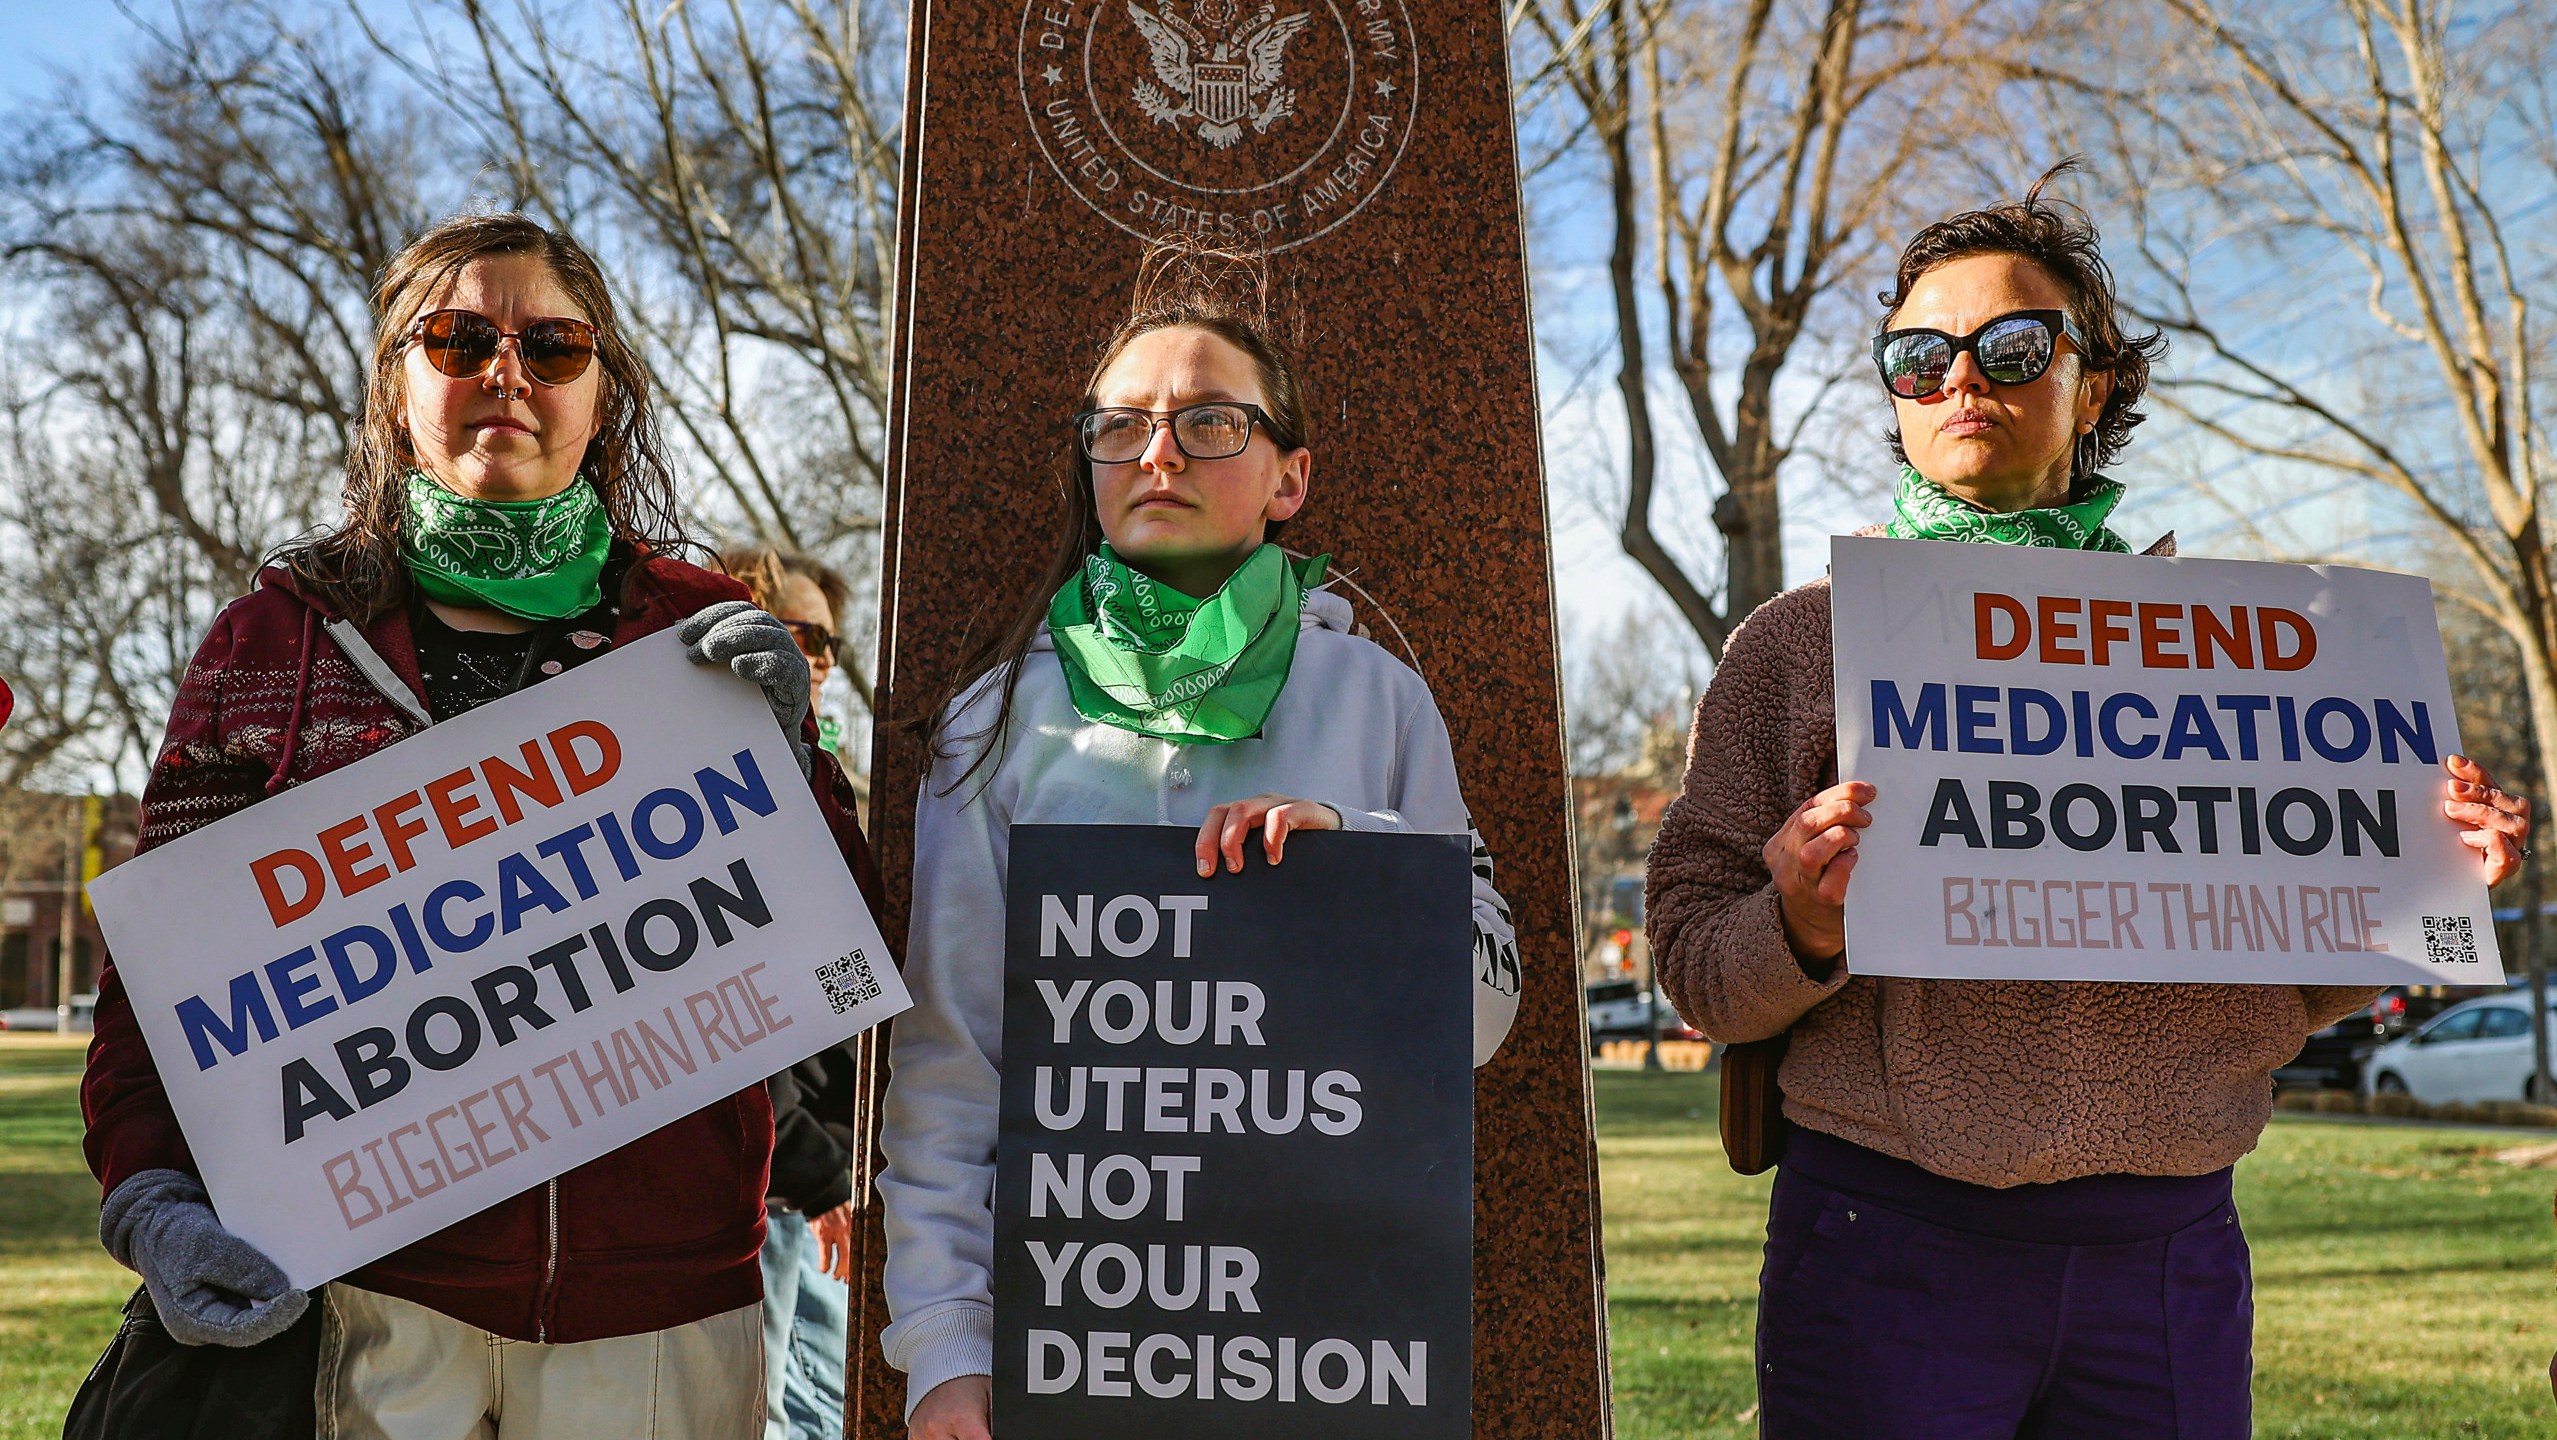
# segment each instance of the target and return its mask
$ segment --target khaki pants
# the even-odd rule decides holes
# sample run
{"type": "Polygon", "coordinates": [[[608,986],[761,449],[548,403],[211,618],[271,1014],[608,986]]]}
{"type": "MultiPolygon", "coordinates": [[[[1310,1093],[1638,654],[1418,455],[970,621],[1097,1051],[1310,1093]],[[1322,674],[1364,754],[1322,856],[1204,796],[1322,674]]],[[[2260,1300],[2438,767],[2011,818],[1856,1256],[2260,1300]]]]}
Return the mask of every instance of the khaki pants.
{"type": "Polygon", "coordinates": [[[319,1440],[761,1440],[765,1413],[760,1305],[752,1305],[667,1330],[571,1344],[541,1344],[508,1340],[404,1300],[337,1283],[328,1286],[317,1388],[319,1440]]]}

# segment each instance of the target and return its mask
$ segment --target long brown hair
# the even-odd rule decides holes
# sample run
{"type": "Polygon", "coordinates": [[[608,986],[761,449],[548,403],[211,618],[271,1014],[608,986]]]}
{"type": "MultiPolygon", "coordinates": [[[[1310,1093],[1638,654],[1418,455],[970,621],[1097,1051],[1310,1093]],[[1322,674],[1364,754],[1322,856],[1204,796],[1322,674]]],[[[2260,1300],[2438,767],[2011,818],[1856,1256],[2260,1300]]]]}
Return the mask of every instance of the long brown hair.
{"type": "Polygon", "coordinates": [[[598,425],[579,466],[601,497],[614,539],[675,555],[687,548],[672,475],[657,434],[646,373],[625,339],[601,268],[578,242],[517,212],[452,216],[421,233],[384,266],[371,297],[376,328],[362,419],[348,451],[341,524],[287,544],[271,558],[360,624],[406,601],[410,582],[400,554],[407,474],[419,466],[406,424],[404,362],[409,328],[428,303],[473,262],[500,257],[537,256],[597,329],[597,361],[602,369],[598,425]]]}
{"type": "MultiPolygon", "coordinates": [[[[1205,331],[1232,344],[1252,360],[1274,430],[1273,441],[1290,451],[1312,444],[1312,412],[1291,351],[1272,314],[1270,264],[1258,253],[1215,249],[1176,239],[1156,242],[1141,261],[1131,313],[1104,341],[1087,377],[1078,409],[1093,406],[1102,376],[1133,341],[1156,331],[1184,327],[1205,331]]],[[[953,680],[935,696],[930,708],[904,722],[924,742],[928,766],[956,758],[973,744],[979,753],[942,793],[956,789],[998,752],[1026,657],[1057,591],[1075,579],[1102,542],[1091,464],[1072,437],[1067,438],[1056,473],[1067,513],[1047,574],[1010,625],[968,655],[953,680]],[[985,728],[961,736],[949,733],[957,702],[989,674],[1001,671],[1001,700],[985,728]]],[[[1265,537],[1274,540],[1283,522],[1266,524],[1265,537]]]]}

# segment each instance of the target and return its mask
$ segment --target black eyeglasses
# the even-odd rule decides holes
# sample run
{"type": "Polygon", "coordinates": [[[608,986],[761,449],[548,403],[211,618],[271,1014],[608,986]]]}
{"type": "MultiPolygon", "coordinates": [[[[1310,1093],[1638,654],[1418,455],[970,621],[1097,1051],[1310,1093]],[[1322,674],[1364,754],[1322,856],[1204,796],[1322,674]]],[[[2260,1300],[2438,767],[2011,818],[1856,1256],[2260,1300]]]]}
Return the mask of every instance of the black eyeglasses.
{"type": "Polygon", "coordinates": [[[1194,461],[1228,458],[1247,449],[1255,424],[1267,431],[1282,450],[1295,448],[1278,425],[1258,405],[1247,402],[1203,402],[1164,413],[1126,407],[1098,408],[1077,413],[1072,420],[1083,455],[1095,463],[1127,463],[1139,459],[1151,443],[1156,426],[1168,423],[1178,450],[1194,461]]]}
{"type": "Polygon", "coordinates": [[[1872,354],[1888,391],[1898,398],[1916,400],[1939,392],[1959,355],[1973,353],[1987,379],[1999,385],[2025,385],[2045,375],[2056,355],[2058,338],[2065,336],[2084,354],[2088,345],[2078,325],[2061,310],[2027,310],[1997,317],[1964,337],[1924,328],[1888,330],[1876,338],[1872,354]]]}

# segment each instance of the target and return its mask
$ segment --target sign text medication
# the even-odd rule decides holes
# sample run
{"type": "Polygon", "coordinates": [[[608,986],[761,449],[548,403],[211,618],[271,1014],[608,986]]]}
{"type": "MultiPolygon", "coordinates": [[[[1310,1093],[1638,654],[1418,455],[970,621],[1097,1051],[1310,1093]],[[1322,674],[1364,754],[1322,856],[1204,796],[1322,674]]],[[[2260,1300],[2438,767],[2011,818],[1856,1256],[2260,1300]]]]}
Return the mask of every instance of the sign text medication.
{"type": "Polygon", "coordinates": [[[1852,972],[1943,977],[2334,983],[2495,983],[2501,976],[2476,858],[2443,814],[2443,756],[2458,751],[2457,724],[2426,581],[2360,570],[1840,537],[1833,542],[1832,593],[1841,777],[1872,782],[1879,792],[1847,898],[1852,972]]]}
{"type": "Polygon", "coordinates": [[[761,697],[723,672],[692,665],[670,637],[643,642],[430,730],[138,858],[91,887],[140,1023],[223,1218],[305,1285],[340,1274],[695,1111],[904,1008],[903,986],[761,697]]]}

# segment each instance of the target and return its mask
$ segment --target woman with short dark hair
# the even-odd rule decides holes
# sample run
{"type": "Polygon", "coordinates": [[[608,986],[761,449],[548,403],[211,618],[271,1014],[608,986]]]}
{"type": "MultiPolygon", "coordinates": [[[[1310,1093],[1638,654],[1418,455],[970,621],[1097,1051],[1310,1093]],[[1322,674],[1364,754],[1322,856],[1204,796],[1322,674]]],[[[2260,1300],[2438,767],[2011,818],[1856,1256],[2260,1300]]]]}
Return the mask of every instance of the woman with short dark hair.
{"type": "MultiPolygon", "coordinates": [[[[1735,632],[1697,715],[1683,793],[1667,814],[1651,857],[1647,915],[1662,984],[1697,1027],[1725,1044],[1789,1037],[1779,1073],[1787,1132],[1769,1218],[1756,1347],[1763,1433],[1770,1438],[2244,1437],[2250,1429],[2251,1270],[2231,1197],[2233,1163],[2254,1146],[2271,1110],[2270,1074],[2314,1031],[2368,1002],[2369,987],[1971,981],[1857,977],[1845,948],[1844,901],[1870,805],[1896,803],[1865,782],[1837,783],[1829,586],[1824,579],[1772,599],[1735,632]]],[[[1923,230],[1903,253],[1874,349],[1898,421],[1889,442],[1901,464],[1889,536],[2120,553],[2131,548],[2104,524],[2124,489],[2102,473],[2126,444],[2160,339],[2125,333],[2091,224],[2041,197],[1957,215],[1923,230]]],[[[2493,884],[2514,873],[2528,831],[2527,804],[2454,755],[2444,805],[2493,884]]]]}

